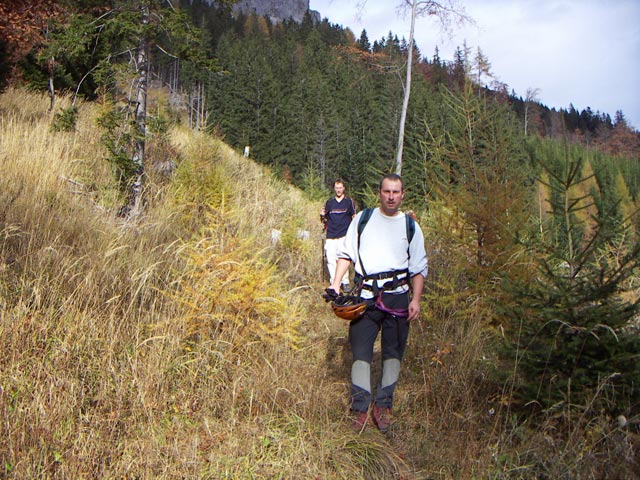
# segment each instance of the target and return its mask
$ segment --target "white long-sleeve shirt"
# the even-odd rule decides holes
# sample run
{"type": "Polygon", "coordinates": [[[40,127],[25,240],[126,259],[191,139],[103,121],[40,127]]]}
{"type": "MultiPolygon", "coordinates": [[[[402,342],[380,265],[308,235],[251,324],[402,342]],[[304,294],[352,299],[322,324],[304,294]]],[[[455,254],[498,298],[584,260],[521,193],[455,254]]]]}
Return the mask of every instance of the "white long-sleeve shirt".
{"type": "MultiPolygon", "coordinates": [[[[363,212],[359,212],[357,216],[352,220],[343,243],[338,251],[338,258],[347,258],[354,263],[356,273],[360,275],[370,275],[388,271],[408,269],[410,277],[420,273],[426,278],[428,266],[424,242],[424,236],[419,224],[415,224],[415,233],[409,247],[409,256],[406,251],[408,243],[405,214],[401,211],[397,216],[389,217],[383,214],[379,208],[375,208],[360,237],[360,251],[358,256],[358,224],[363,212]]],[[[392,293],[399,293],[407,290],[409,285],[402,285],[392,293]]],[[[363,290],[361,295],[365,298],[372,296],[371,291],[363,290]]],[[[381,287],[385,280],[378,280],[378,286],[381,287]]],[[[373,280],[366,282],[371,284],[373,280]]]]}

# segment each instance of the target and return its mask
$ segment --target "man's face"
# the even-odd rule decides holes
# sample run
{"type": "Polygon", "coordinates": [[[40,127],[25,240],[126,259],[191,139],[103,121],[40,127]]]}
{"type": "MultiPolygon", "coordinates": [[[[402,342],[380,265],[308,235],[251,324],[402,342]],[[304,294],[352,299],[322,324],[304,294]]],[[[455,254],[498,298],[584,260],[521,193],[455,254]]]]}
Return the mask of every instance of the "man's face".
{"type": "Polygon", "coordinates": [[[402,189],[402,182],[397,180],[384,179],[379,192],[382,213],[388,216],[393,216],[397,214],[405,192],[402,189]]]}
{"type": "Polygon", "coordinates": [[[334,190],[337,198],[338,197],[339,198],[343,196],[345,191],[345,187],[344,184],[340,183],[335,183],[334,186],[334,190]]]}

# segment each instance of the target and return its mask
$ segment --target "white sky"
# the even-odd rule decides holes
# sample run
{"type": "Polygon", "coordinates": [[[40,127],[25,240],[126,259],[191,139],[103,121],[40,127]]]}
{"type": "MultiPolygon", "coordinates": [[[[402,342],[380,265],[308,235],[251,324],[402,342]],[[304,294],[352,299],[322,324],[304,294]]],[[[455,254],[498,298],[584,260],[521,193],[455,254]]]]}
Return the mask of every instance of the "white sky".
{"type": "MultiPolygon", "coordinates": [[[[433,17],[416,19],[416,43],[423,56],[432,59],[437,44],[441,60],[452,61],[456,47],[462,47],[465,40],[473,59],[479,47],[488,59],[494,76],[524,99],[528,88],[539,89],[538,100],[550,108],[568,108],[572,103],[578,111],[590,107],[594,112],[607,113],[614,119],[616,110],[622,110],[629,124],[636,129],[640,129],[640,0],[457,0],[457,4],[475,21],[475,25],[460,27],[453,25],[451,34],[442,31],[433,17]]],[[[351,29],[356,37],[365,29],[371,43],[384,37],[391,31],[401,39],[409,37],[410,19],[399,13],[397,8],[405,0],[310,0],[310,9],[320,12],[322,18],[351,29]],[[364,9],[358,6],[365,2],[364,9]]]]}

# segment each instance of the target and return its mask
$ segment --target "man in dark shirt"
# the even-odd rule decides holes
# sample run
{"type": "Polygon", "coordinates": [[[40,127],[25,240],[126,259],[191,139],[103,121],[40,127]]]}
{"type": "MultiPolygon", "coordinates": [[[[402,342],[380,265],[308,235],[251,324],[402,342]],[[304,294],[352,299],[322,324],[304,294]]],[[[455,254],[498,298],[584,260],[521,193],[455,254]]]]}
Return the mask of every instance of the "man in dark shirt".
{"type": "MultiPolygon", "coordinates": [[[[340,245],[343,241],[352,219],[356,213],[356,209],[354,201],[349,197],[345,195],[345,186],[343,180],[337,179],[334,183],[335,196],[327,200],[320,213],[326,232],[325,250],[327,266],[330,276],[330,284],[334,284],[334,277],[338,252],[340,245]]],[[[342,289],[347,291],[349,287],[349,275],[347,270],[341,281],[342,289]]]]}

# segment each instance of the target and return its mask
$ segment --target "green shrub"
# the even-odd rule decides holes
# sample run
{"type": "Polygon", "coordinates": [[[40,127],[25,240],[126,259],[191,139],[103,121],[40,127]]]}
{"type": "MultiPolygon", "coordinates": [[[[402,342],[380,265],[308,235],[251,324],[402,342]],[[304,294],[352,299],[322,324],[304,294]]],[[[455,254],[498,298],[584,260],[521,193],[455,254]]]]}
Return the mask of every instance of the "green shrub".
{"type": "Polygon", "coordinates": [[[67,108],[63,108],[58,112],[55,113],[51,127],[52,131],[57,132],[70,132],[75,131],[77,121],[78,117],[78,110],[77,106],[73,105],[67,108]]]}

